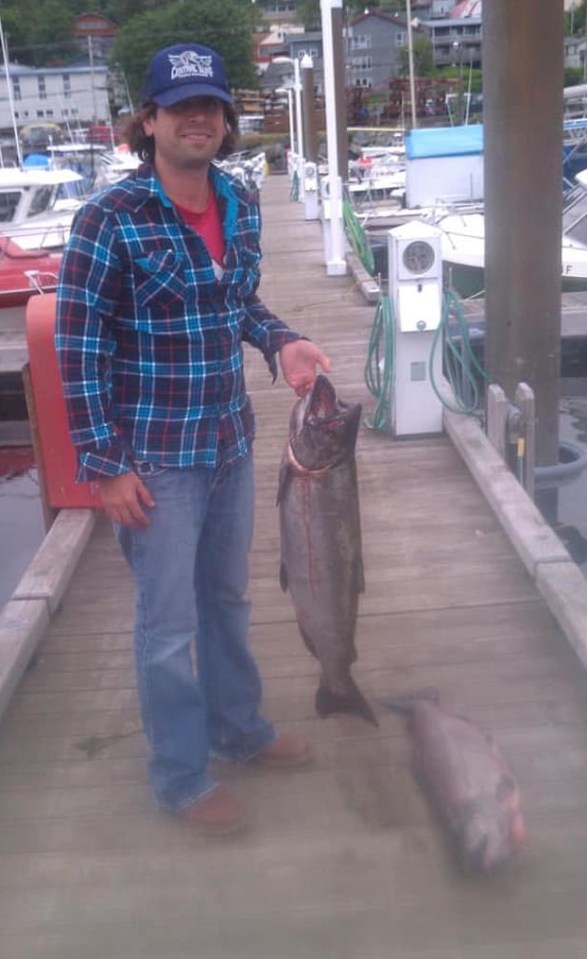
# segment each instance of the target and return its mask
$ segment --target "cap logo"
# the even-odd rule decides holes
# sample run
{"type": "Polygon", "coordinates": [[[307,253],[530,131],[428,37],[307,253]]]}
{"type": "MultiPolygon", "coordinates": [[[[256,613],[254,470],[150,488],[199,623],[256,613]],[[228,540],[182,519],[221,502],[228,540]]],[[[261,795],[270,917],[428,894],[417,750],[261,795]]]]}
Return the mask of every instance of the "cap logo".
{"type": "Polygon", "coordinates": [[[200,55],[192,51],[185,51],[179,54],[169,54],[168,58],[171,64],[171,80],[182,79],[187,77],[210,78],[214,78],[214,73],[212,63],[212,57],[209,55],[200,55]]]}

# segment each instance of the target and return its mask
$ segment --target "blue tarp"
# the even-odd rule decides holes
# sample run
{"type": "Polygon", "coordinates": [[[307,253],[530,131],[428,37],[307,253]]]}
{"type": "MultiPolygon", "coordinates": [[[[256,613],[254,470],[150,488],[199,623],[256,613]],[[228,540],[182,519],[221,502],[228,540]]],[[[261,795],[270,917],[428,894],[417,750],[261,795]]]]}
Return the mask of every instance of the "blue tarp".
{"type": "Polygon", "coordinates": [[[34,153],[36,154],[28,154],[23,161],[23,166],[28,167],[39,167],[48,168],[50,164],[50,159],[47,155],[34,153]]]}
{"type": "Polygon", "coordinates": [[[459,126],[417,129],[409,131],[406,137],[406,154],[408,159],[418,159],[448,156],[459,156],[483,153],[483,124],[472,124],[459,126]]]}

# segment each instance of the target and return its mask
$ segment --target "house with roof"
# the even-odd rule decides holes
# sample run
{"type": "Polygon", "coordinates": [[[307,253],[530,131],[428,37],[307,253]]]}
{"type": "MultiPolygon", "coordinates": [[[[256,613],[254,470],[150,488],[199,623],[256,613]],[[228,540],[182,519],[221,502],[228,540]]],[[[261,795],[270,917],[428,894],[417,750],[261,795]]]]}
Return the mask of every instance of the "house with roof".
{"type": "Polygon", "coordinates": [[[482,0],[462,0],[453,7],[449,17],[427,20],[426,22],[433,48],[434,63],[436,67],[461,66],[480,68],[482,64],[482,0]]]}
{"type": "MultiPolygon", "coordinates": [[[[408,45],[408,23],[404,17],[379,10],[372,10],[364,13],[352,20],[347,31],[347,70],[346,85],[350,87],[386,88],[394,77],[398,75],[402,64],[402,50],[408,45]]],[[[423,24],[413,26],[413,39],[428,36],[427,31],[423,24]]]]}

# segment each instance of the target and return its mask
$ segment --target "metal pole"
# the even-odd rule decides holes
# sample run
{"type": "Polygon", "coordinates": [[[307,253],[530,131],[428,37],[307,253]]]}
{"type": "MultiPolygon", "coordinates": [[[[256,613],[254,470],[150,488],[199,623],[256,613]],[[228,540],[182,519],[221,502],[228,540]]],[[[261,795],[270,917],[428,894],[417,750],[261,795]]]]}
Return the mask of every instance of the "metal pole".
{"type": "Polygon", "coordinates": [[[294,61],[294,87],[296,111],[297,148],[297,153],[299,157],[304,157],[304,152],[303,123],[302,114],[301,86],[300,75],[300,64],[297,58],[294,61]]]}
{"type": "Polygon", "coordinates": [[[313,61],[311,57],[307,54],[302,57],[301,64],[303,115],[303,123],[305,147],[305,159],[315,162],[318,156],[316,137],[315,111],[314,96],[314,84],[313,61]]]}
{"type": "Polygon", "coordinates": [[[88,46],[89,62],[91,74],[91,88],[93,111],[93,124],[97,123],[97,106],[95,85],[94,64],[93,47],[92,36],[88,35],[88,46]]]}
{"type": "Polygon", "coordinates": [[[407,31],[408,45],[408,65],[410,92],[411,108],[411,116],[412,128],[416,129],[417,125],[416,94],[415,89],[414,59],[411,6],[411,0],[406,0],[407,31]]]}
{"type": "Polygon", "coordinates": [[[21,166],[23,161],[21,148],[19,139],[14,106],[13,90],[10,76],[8,56],[7,45],[1,19],[0,17],[0,43],[4,62],[10,112],[14,135],[16,152],[19,166],[21,166]]]}
{"type": "Polygon", "coordinates": [[[289,126],[290,148],[290,153],[295,154],[296,150],[296,142],[294,124],[293,92],[292,88],[288,87],[287,90],[288,106],[289,126]]]}
{"type": "Polygon", "coordinates": [[[333,12],[336,8],[342,16],[342,0],[321,0],[321,9],[324,67],[324,83],[326,120],[330,220],[325,222],[325,229],[330,229],[331,242],[326,272],[330,275],[342,275],[348,271],[345,256],[345,240],[342,219],[342,194],[340,178],[336,91],[333,46],[333,12]]]}

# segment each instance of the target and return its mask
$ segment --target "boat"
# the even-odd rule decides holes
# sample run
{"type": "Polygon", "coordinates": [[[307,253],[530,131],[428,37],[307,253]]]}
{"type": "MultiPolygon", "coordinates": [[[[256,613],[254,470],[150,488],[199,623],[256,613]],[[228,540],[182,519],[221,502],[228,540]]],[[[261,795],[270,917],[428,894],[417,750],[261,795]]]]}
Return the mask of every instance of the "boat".
{"type": "MultiPolygon", "coordinates": [[[[456,208],[430,219],[442,231],[441,246],[445,273],[451,285],[460,295],[465,297],[479,294],[484,290],[485,240],[485,224],[484,210],[482,205],[478,210],[456,208]]],[[[567,197],[563,208],[561,250],[561,289],[566,292],[587,290],[587,171],[581,171],[575,175],[575,187],[567,197]]]]}
{"type": "Polygon", "coordinates": [[[37,293],[47,293],[56,291],[58,275],[62,258],[61,254],[44,249],[29,250],[22,247],[9,236],[0,234],[0,333],[12,332],[24,334],[26,305],[31,296],[37,293]]]}
{"type": "MultiPolygon", "coordinates": [[[[421,130],[411,131],[408,141],[406,205],[393,210],[381,207],[379,216],[373,207],[361,218],[372,248],[377,254],[378,271],[386,276],[386,245],[383,240],[383,231],[416,218],[432,224],[442,231],[441,246],[446,281],[463,297],[478,295],[484,291],[485,231],[483,169],[483,131],[480,125],[473,127],[421,130]]],[[[563,291],[587,290],[587,170],[576,172],[573,190],[563,194],[563,214],[561,244],[561,287],[563,291]]]]}
{"type": "Polygon", "coordinates": [[[102,152],[98,158],[94,183],[94,189],[99,190],[122,180],[137,169],[141,162],[140,158],[130,150],[127,144],[120,144],[113,149],[102,152]]]}
{"type": "Polygon", "coordinates": [[[56,291],[62,255],[44,249],[25,250],[10,237],[0,234],[0,422],[26,420],[27,415],[22,370],[28,359],[25,329],[27,303],[33,296],[56,291]]]}
{"type": "Polygon", "coordinates": [[[61,251],[69,238],[73,217],[85,197],[79,188],[84,178],[75,171],[67,169],[54,169],[33,166],[24,168],[0,168],[0,229],[3,235],[11,237],[22,249],[35,250],[44,249],[61,251]]]}

